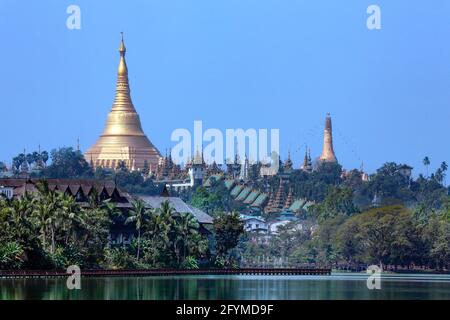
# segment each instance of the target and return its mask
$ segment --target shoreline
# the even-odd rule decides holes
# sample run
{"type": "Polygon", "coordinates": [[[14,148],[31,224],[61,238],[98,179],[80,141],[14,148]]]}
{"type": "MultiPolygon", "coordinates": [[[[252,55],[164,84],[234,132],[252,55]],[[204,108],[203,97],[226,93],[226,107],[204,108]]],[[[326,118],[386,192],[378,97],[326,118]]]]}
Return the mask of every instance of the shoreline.
{"type": "MultiPolygon", "coordinates": [[[[150,269],[122,270],[118,269],[104,270],[85,270],[80,273],[85,277],[132,277],[155,276],[203,275],[331,275],[332,271],[330,268],[243,268],[239,269],[150,269]]],[[[66,277],[72,274],[62,270],[0,270],[0,279],[36,278],[66,277]]]]}

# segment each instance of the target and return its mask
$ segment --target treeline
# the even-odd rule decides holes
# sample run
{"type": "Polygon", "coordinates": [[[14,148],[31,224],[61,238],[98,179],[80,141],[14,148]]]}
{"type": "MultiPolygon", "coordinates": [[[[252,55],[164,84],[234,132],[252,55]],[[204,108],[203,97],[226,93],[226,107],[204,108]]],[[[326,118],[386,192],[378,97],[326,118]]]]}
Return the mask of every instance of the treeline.
{"type": "Polygon", "coordinates": [[[201,234],[199,225],[194,217],[187,213],[174,213],[168,202],[164,202],[161,207],[155,210],[147,209],[141,200],[134,201],[129,212],[123,213],[110,201],[100,201],[99,195],[94,192],[90,197],[88,205],[82,207],[72,196],[56,191],[50,190],[44,181],[37,185],[37,192],[27,193],[22,198],[10,200],[0,196],[0,269],[61,269],[74,264],[84,268],[157,268],[161,267],[182,268],[198,268],[200,263],[218,267],[236,265],[235,261],[230,253],[244,229],[237,214],[222,214],[215,219],[209,239],[201,234]],[[118,217],[137,230],[130,246],[111,246],[108,241],[109,229],[118,217]]]}
{"type": "Polygon", "coordinates": [[[418,213],[399,205],[395,205],[371,209],[350,217],[342,215],[327,219],[318,225],[304,221],[301,228],[298,223],[291,223],[278,229],[278,234],[265,243],[256,237],[253,241],[248,241],[241,246],[241,254],[245,261],[255,262],[262,261],[259,257],[271,257],[273,262],[278,259],[287,265],[317,264],[335,267],[352,267],[375,264],[384,266],[410,268],[417,266],[441,270],[450,268],[450,200],[442,210],[432,213],[425,218],[418,213]]]}

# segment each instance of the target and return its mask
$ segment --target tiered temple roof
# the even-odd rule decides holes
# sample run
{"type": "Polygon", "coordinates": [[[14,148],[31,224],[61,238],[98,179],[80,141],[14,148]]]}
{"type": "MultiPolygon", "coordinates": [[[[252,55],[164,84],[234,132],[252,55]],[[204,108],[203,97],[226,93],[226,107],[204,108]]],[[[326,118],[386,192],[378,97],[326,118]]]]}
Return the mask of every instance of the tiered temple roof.
{"type": "Polygon", "coordinates": [[[286,209],[290,208],[291,204],[292,206],[293,200],[293,195],[292,188],[290,188],[289,191],[289,193],[286,199],[285,205],[284,208],[286,209]]]}
{"type": "MultiPolygon", "coordinates": [[[[101,199],[111,199],[120,207],[126,208],[131,207],[132,196],[116,187],[114,183],[109,181],[103,182],[97,180],[81,179],[47,179],[49,189],[63,192],[74,197],[79,202],[86,203],[89,201],[89,197],[95,192],[99,195],[101,199]]],[[[38,179],[0,179],[0,186],[12,188],[14,197],[19,198],[23,196],[25,192],[32,193],[37,191],[37,185],[40,180],[38,179]]]]}
{"type": "Polygon", "coordinates": [[[265,208],[265,212],[268,213],[273,213],[280,212],[283,210],[284,206],[284,197],[283,184],[281,179],[280,178],[280,183],[277,191],[274,198],[273,198],[271,203],[265,208]]]}
{"type": "Polygon", "coordinates": [[[285,172],[289,172],[293,170],[293,163],[291,159],[290,150],[288,153],[288,157],[285,162],[284,165],[284,170],[285,172]]]}

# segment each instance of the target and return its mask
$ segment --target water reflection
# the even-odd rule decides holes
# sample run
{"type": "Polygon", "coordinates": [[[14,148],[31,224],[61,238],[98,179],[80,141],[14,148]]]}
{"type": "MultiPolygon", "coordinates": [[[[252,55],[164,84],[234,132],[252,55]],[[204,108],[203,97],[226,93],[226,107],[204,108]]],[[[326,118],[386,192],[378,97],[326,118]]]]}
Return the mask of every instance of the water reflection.
{"type": "Polygon", "coordinates": [[[382,280],[382,290],[368,290],[366,286],[367,275],[361,274],[334,274],[330,276],[197,276],[126,278],[117,277],[103,278],[82,278],[82,290],[68,290],[66,286],[66,279],[6,279],[0,280],[0,299],[4,300],[25,299],[96,299],[119,300],[133,300],[146,299],[150,300],[207,299],[229,299],[236,300],[257,299],[282,300],[293,299],[298,300],[325,299],[329,300],[342,299],[346,300],[359,299],[450,299],[450,275],[383,275],[382,280]]]}

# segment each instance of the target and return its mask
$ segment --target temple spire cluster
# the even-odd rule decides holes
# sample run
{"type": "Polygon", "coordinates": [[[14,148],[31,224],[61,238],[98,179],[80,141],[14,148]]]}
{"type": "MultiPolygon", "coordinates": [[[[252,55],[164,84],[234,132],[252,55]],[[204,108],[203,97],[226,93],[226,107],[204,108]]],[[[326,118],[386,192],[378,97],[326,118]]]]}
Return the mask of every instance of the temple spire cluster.
{"type": "Polygon", "coordinates": [[[125,164],[129,169],[136,170],[141,170],[145,167],[149,166],[151,171],[156,170],[160,161],[161,156],[159,151],[152,144],[143,131],[139,116],[136,111],[131,99],[128,75],[128,69],[125,58],[126,50],[122,33],[122,37],[119,49],[120,57],[117,75],[115,98],[110,112],[108,115],[104,131],[97,141],[85,154],[85,158],[92,163],[94,167],[100,167],[116,169],[119,164],[125,164]]]}

